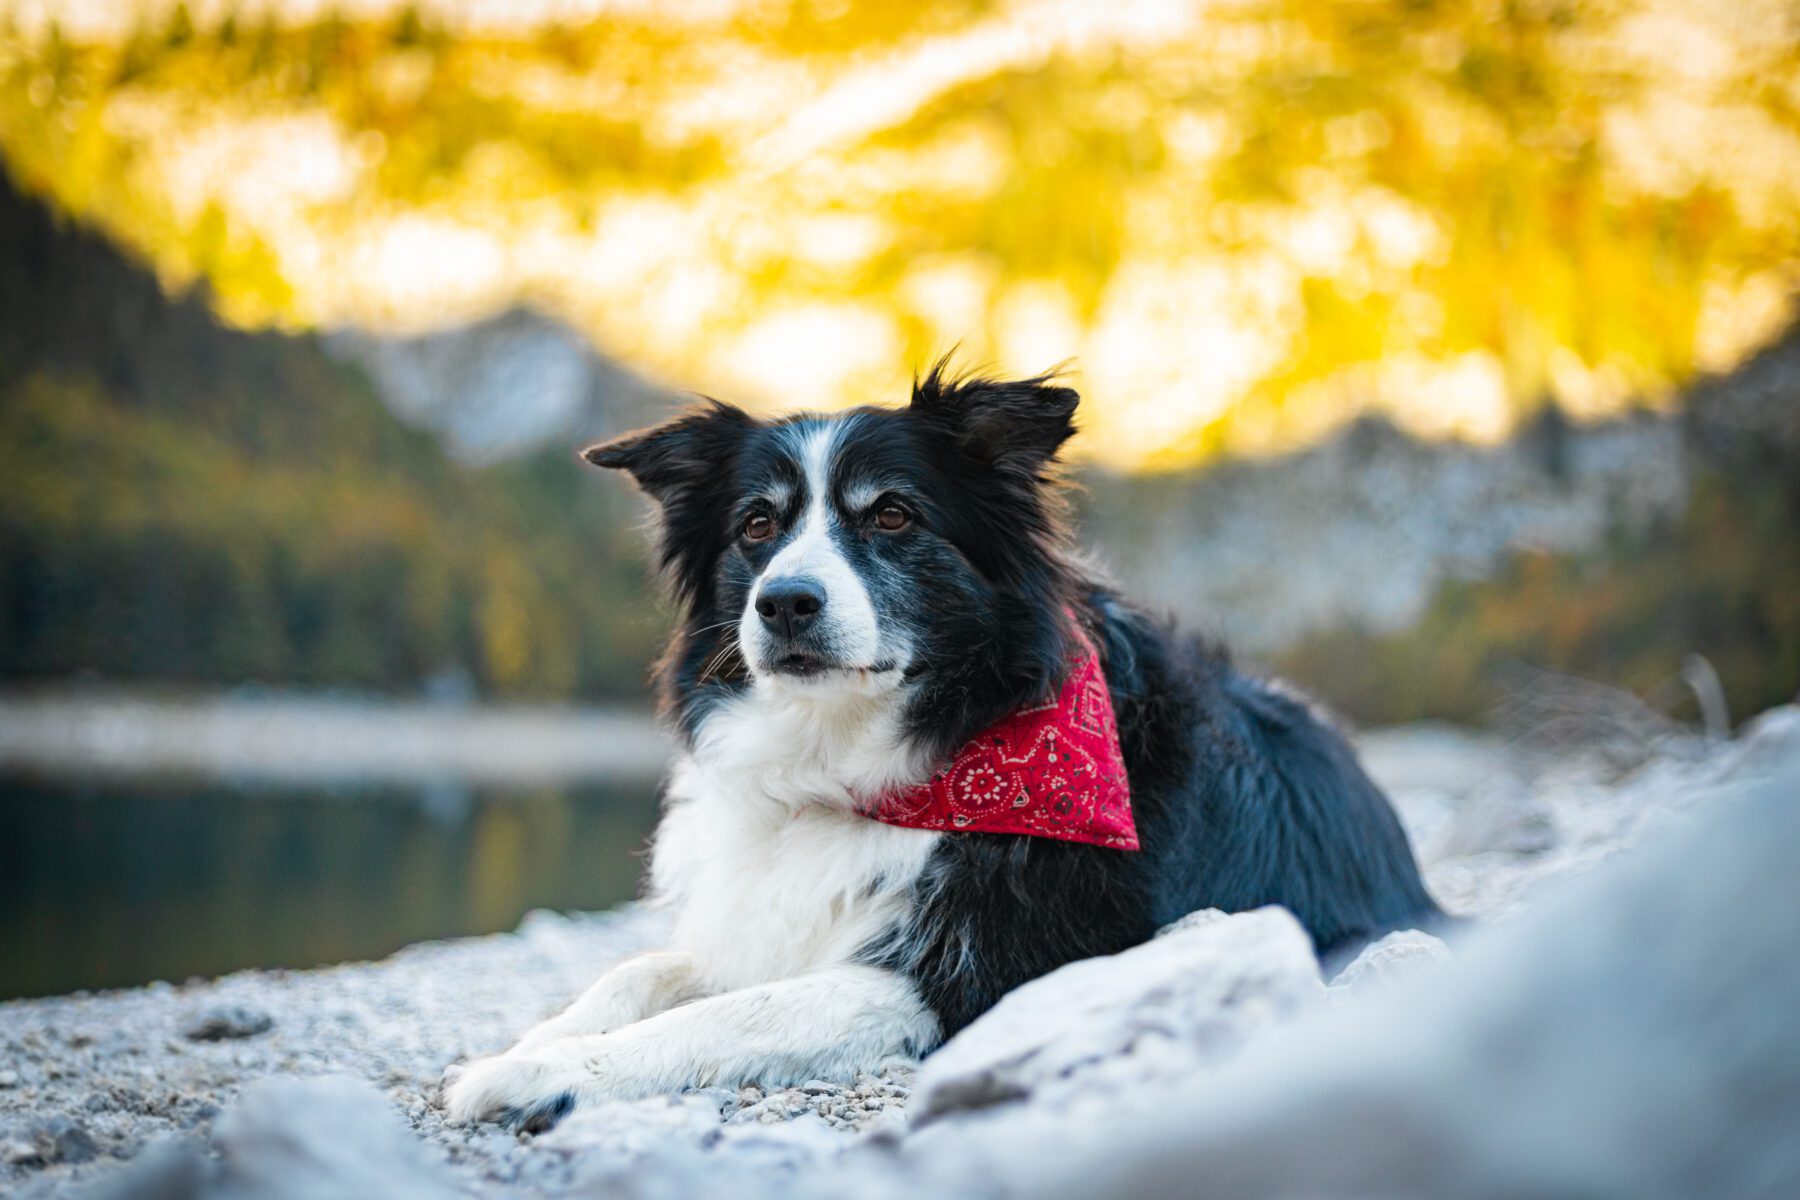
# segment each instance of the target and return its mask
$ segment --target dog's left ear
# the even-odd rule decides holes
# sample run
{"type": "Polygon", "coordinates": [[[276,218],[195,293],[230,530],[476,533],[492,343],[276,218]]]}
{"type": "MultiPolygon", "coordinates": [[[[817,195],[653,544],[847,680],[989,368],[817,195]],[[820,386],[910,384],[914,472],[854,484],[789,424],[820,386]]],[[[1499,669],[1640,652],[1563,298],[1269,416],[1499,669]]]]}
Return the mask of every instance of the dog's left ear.
{"type": "Polygon", "coordinates": [[[1005,380],[974,376],[957,378],[949,373],[947,358],[939,360],[924,379],[914,381],[910,410],[940,425],[969,453],[1001,471],[1039,477],[1062,445],[1076,430],[1072,419],[1080,398],[1074,389],[1056,384],[1056,371],[1023,380],[1005,380]]]}
{"type": "Polygon", "coordinates": [[[719,478],[729,467],[745,434],[755,427],[755,419],[734,406],[709,400],[707,406],[673,421],[583,448],[579,453],[586,461],[601,467],[624,470],[665,509],[702,484],[719,478]]]}

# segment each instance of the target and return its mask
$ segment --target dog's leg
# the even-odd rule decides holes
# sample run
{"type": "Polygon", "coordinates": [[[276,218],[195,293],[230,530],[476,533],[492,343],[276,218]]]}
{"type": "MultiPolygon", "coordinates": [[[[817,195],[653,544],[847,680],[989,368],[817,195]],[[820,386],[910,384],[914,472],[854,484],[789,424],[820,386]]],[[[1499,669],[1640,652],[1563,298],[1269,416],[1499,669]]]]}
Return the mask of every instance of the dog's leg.
{"type": "Polygon", "coordinates": [[[702,992],[692,958],[683,952],[651,951],[630,957],[613,966],[562,1012],[534,1026],[516,1044],[510,1053],[570,1037],[606,1033],[696,997],[702,992]]]}
{"type": "Polygon", "coordinates": [[[570,1037],[600,1034],[621,1027],[699,995],[699,983],[691,956],[680,952],[651,951],[625,959],[603,973],[589,988],[563,1011],[531,1028],[504,1054],[451,1065],[444,1074],[443,1085],[446,1098],[456,1093],[460,1081],[471,1071],[492,1071],[492,1062],[570,1037]]]}
{"type": "Polygon", "coordinates": [[[493,1118],[524,1128],[545,1128],[578,1103],[664,1094],[695,1086],[736,1085],[756,1081],[779,1086],[817,1077],[845,1077],[897,1054],[917,1055],[931,1049],[940,1035],[937,1020],[908,979],[882,968],[847,965],[693,1001],[605,1034],[578,1036],[536,1045],[472,1064],[445,1093],[447,1116],[453,1123],[493,1118]]]}

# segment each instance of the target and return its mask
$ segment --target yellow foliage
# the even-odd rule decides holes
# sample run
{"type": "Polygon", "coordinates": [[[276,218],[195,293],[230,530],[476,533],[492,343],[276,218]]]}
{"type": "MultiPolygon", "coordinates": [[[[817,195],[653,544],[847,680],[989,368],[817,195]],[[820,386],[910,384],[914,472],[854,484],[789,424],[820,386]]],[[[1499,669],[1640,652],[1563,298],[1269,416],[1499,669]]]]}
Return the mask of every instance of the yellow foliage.
{"type": "Polygon", "coordinates": [[[229,319],[247,324],[427,327],[525,300],[556,310],[610,351],[675,383],[763,404],[828,406],[899,398],[908,370],[959,340],[970,357],[1022,372],[1074,357],[1088,398],[1086,452],[1120,466],[1173,467],[1221,450],[1263,450],[1300,443],[1363,409],[1384,409],[1415,431],[1492,438],[1549,398],[1589,416],[1668,393],[1699,369],[1724,369],[1783,323],[1800,267],[1800,28],[1780,6],[1721,6],[1698,0],[1251,0],[1226,6],[1013,4],[629,6],[578,20],[481,20],[445,0],[350,20],[283,19],[279,3],[254,20],[117,22],[63,32],[27,23],[0,37],[0,150],[26,183],[140,250],[172,284],[204,279],[229,319]]]}

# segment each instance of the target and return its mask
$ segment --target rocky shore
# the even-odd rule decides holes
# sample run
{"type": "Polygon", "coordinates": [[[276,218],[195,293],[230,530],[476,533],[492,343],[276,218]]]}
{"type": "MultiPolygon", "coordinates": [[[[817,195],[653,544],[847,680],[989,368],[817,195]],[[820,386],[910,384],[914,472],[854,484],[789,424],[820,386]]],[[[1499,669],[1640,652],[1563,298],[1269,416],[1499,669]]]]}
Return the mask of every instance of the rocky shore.
{"type": "Polygon", "coordinates": [[[248,972],[213,981],[0,1005],[0,1191],[25,1195],[204,1197],[679,1195],[1201,1195],[1218,1196],[1787,1195],[1800,1183],[1800,1050],[1788,1027],[1800,1004],[1800,872],[1800,709],[1778,709],[1727,743],[1663,728],[1628,744],[1533,746],[1429,727],[1365,737],[1363,757],[1394,794],[1445,907],[1477,919],[1448,947],[1426,933],[1398,933],[1322,975],[1297,924],[1282,910],[1196,914],[1125,955],[1075,965],[1021,989],[925,1063],[889,1062],[872,1074],[781,1089],[717,1089],[580,1111],[541,1137],[445,1126],[435,1105],[445,1064],[496,1049],[569,998],[607,963],[657,940],[657,917],[638,908],[589,917],[535,913],[513,934],[412,947],[384,961],[303,972],[248,972]]]}

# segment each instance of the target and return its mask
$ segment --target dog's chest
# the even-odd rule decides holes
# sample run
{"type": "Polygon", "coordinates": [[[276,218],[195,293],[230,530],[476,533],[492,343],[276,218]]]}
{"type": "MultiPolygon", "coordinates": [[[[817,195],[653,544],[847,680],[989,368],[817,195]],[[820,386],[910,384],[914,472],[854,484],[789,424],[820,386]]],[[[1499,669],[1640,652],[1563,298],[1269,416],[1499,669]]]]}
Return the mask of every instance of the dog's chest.
{"type": "Polygon", "coordinates": [[[911,888],[941,834],[886,825],[848,810],[843,773],[809,753],[784,762],[782,730],[770,729],[764,742],[741,753],[702,753],[679,763],[669,788],[669,808],[656,837],[652,876],[656,896],[673,911],[675,945],[694,955],[712,988],[737,988],[843,962],[905,918],[911,888]]]}

